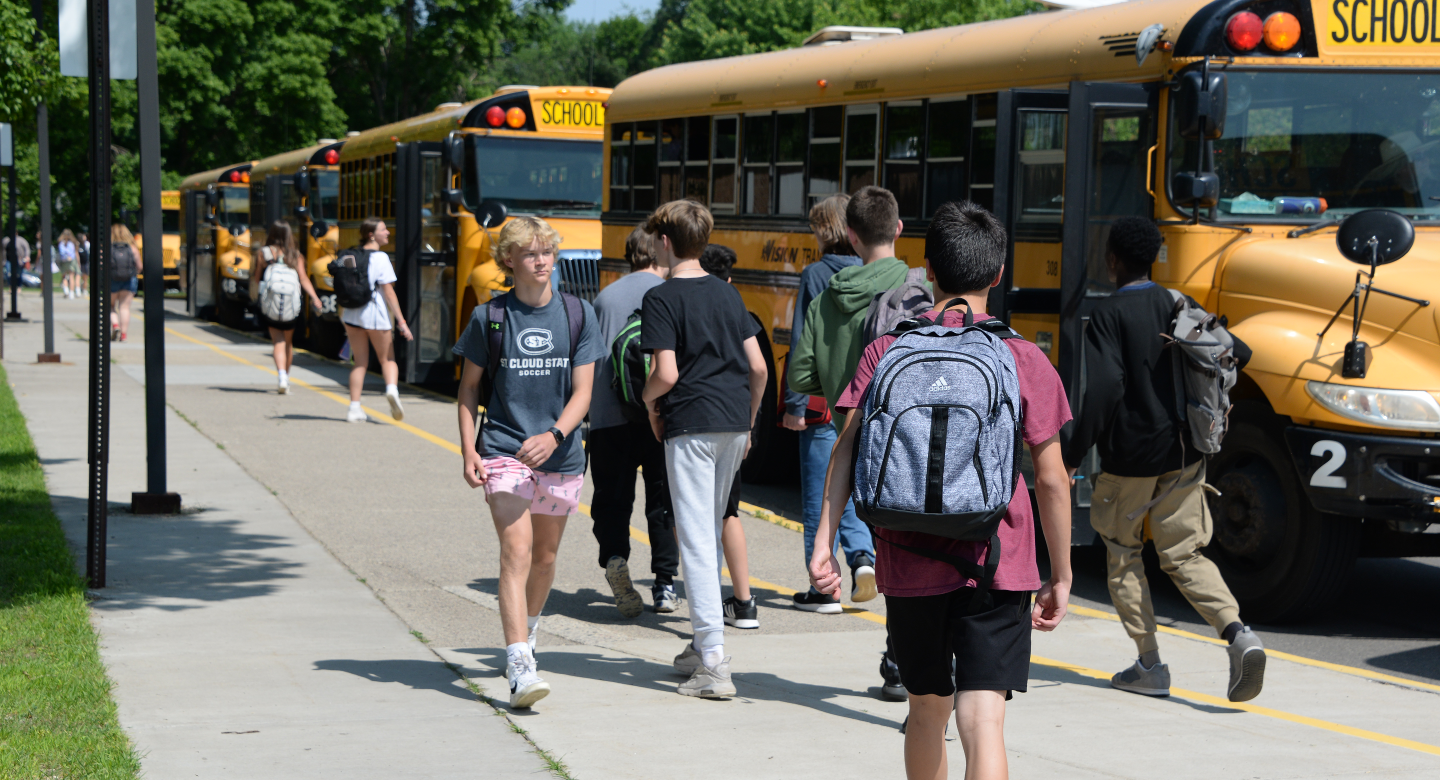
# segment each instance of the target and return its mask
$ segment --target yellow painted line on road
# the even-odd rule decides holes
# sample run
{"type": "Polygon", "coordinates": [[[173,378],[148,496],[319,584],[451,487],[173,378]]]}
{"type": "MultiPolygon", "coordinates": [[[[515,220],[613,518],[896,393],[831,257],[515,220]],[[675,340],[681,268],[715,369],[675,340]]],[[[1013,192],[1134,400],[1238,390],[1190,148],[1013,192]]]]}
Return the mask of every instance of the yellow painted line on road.
{"type": "Polygon", "coordinates": [[[794,531],[804,533],[804,527],[801,523],[791,520],[771,511],[743,501],[739,501],[738,505],[740,509],[760,519],[788,529],[794,531]]]}
{"type": "MultiPolygon", "coordinates": [[[[1172,696],[1203,703],[1240,710],[1288,722],[1424,753],[1440,756],[1440,746],[1438,746],[1247,703],[1234,703],[1222,698],[1184,689],[1171,688],[1172,696]]],[[[1267,655],[1303,664],[1406,686],[1440,691],[1440,687],[1284,653],[1267,650],[1267,655]]],[[[461,453],[458,445],[386,415],[366,408],[367,415],[411,433],[456,454],[461,453]]],[[[1096,679],[1110,680],[1110,673],[1033,655],[1030,661],[1039,665],[1066,670],[1096,679]]],[[[208,348],[230,359],[276,376],[274,370],[229,352],[217,346],[167,328],[166,332],[185,340],[208,348]]],[[[881,625],[885,625],[885,617],[857,607],[844,606],[844,613],[881,625]]],[[[348,398],[292,378],[292,383],[320,394],[348,406],[348,398]]],[[[1099,610],[1075,606],[1068,610],[1078,615],[1118,621],[1118,616],[1099,610]]],[[[795,590],[751,577],[750,582],[753,587],[769,589],[784,595],[794,595],[795,590]]],[[[1224,643],[1200,635],[1160,626],[1161,631],[1213,643],[1224,643]]],[[[631,536],[649,547],[650,541],[647,534],[630,525],[631,536]]],[[[582,503],[579,509],[589,517],[590,507],[582,503]]],[[[742,508],[754,505],[741,504],[742,508]]]]}

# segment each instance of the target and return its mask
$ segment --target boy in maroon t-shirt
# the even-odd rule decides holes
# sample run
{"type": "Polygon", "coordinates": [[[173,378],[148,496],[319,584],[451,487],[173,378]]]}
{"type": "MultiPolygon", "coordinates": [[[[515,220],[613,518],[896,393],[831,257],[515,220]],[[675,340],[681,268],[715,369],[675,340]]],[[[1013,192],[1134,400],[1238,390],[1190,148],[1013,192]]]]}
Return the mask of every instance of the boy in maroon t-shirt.
{"type": "MultiPolygon", "coordinates": [[[[977,583],[949,564],[903,550],[897,544],[928,548],[977,563],[984,559],[987,543],[958,541],[921,533],[876,530],[878,590],[886,596],[889,631],[911,707],[905,745],[906,775],[912,780],[947,777],[944,729],[953,705],[966,760],[967,778],[1000,779],[1008,775],[1003,733],[1005,703],[1011,692],[1027,690],[1031,629],[1053,631],[1066,613],[1071,582],[1069,478],[1061,456],[1058,431],[1072,417],[1060,378],[1046,357],[1035,345],[1020,339],[1006,339],[1016,361],[1024,423],[1024,440],[1032,455],[1042,524],[1051,560],[1051,580],[1041,583],[1036,562],[1031,502],[1022,476],[1000,529],[1001,555],[988,602],[974,597],[977,583]],[[1038,591],[1033,609],[1029,609],[1032,592],[1038,591]]],[[[933,320],[952,299],[964,298],[978,320],[989,318],[984,313],[989,288],[1000,283],[1007,238],[1003,226],[984,208],[964,200],[945,204],[937,211],[927,231],[925,247],[928,276],[935,289],[936,308],[923,317],[933,320]]],[[[836,592],[840,582],[839,565],[831,552],[840,514],[853,492],[851,464],[860,420],[851,412],[860,406],[878,362],[895,337],[883,336],[864,349],[854,378],[835,406],[849,417],[833,452],[815,550],[809,567],[813,586],[822,593],[836,592]]],[[[963,307],[946,313],[943,325],[962,327],[963,307]]]]}

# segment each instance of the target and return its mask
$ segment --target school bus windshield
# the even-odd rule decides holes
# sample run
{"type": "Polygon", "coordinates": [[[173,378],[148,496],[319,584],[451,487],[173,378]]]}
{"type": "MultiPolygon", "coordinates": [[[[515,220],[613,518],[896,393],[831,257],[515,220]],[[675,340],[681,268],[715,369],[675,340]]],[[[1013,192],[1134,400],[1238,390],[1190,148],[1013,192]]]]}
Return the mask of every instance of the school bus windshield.
{"type": "Polygon", "coordinates": [[[489,136],[478,139],[476,154],[481,199],[502,201],[511,212],[587,217],[599,217],[602,196],[602,144],[598,142],[583,142],[489,136]]]}
{"type": "Polygon", "coordinates": [[[179,234],[179,211],[172,209],[164,209],[162,212],[162,232],[179,234]]]}
{"type": "MultiPolygon", "coordinates": [[[[1318,217],[1322,198],[1328,207],[1323,218],[1338,218],[1368,208],[1389,208],[1418,219],[1440,219],[1440,85],[1432,74],[1320,71],[1228,70],[1228,109],[1223,137],[1214,144],[1215,169],[1221,183],[1218,215],[1251,221],[1258,217],[1289,221],[1318,217]]],[[[1198,158],[1198,141],[1173,143],[1172,172],[1194,169],[1198,158]]]]}
{"type": "Polygon", "coordinates": [[[248,229],[250,212],[249,188],[245,187],[221,187],[221,196],[217,216],[219,225],[227,228],[236,235],[248,229]]]}
{"type": "Polygon", "coordinates": [[[314,174],[315,188],[315,195],[310,198],[312,218],[317,220],[332,221],[338,219],[339,171],[319,171],[314,174]]]}

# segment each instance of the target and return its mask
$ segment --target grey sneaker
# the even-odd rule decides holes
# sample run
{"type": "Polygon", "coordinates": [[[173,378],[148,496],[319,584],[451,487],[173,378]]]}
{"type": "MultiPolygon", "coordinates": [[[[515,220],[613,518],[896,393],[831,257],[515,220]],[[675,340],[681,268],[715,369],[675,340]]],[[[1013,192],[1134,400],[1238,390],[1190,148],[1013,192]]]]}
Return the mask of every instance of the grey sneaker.
{"type": "Polygon", "coordinates": [[[657,585],[652,588],[653,608],[656,613],[672,613],[678,610],[679,600],[673,585],[657,585]]]}
{"type": "Polygon", "coordinates": [[[1142,666],[1138,659],[1132,666],[1114,675],[1111,679],[1112,687],[1125,691],[1149,696],[1164,697],[1170,695],[1170,676],[1167,664],[1159,663],[1148,669],[1142,666]]]}
{"type": "Polygon", "coordinates": [[[1260,694],[1263,686],[1263,680],[1266,663],[1266,655],[1260,638],[1247,626],[1240,631],[1227,649],[1229,657],[1230,671],[1227,695],[1230,702],[1243,702],[1251,700],[1260,694]]]}
{"type": "Polygon", "coordinates": [[[729,671],[730,656],[726,656],[715,668],[704,667],[703,661],[690,677],[677,688],[679,695],[709,698],[720,698],[733,696],[737,693],[729,671]]]}
{"type": "Polygon", "coordinates": [[[687,676],[692,675],[703,666],[701,654],[694,648],[692,643],[687,642],[684,651],[673,659],[673,666],[677,672],[687,676]]]}
{"type": "Polygon", "coordinates": [[[623,618],[632,619],[638,616],[643,610],[643,600],[632,584],[626,560],[618,556],[612,556],[607,563],[605,577],[614,594],[616,605],[623,618]]]}

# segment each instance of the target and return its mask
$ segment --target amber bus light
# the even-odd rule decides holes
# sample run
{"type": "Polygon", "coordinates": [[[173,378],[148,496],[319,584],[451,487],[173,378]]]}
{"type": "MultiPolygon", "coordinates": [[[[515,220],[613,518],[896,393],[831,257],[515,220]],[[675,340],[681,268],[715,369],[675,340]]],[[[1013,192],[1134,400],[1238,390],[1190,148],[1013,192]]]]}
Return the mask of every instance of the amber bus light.
{"type": "Polygon", "coordinates": [[[1263,25],[1263,38],[1266,45],[1271,49],[1278,52],[1284,52],[1290,50],[1299,42],[1301,34],[1301,26],[1296,16],[1286,12],[1276,12],[1267,17],[1263,25]]]}
{"type": "Polygon", "coordinates": [[[1256,48],[1262,40],[1263,32],[1263,26],[1260,17],[1255,13],[1248,11],[1243,11],[1232,16],[1226,25],[1225,32],[1227,42],[1234,50],[1247,52],[1256,48]]]}
{"type": "Polygon", "coordinates": [[[518,129],[524,126],[526,119],[525,111],[519,107],[511,107],[505,116],[506,124],[513,129],[518,129]]]}

